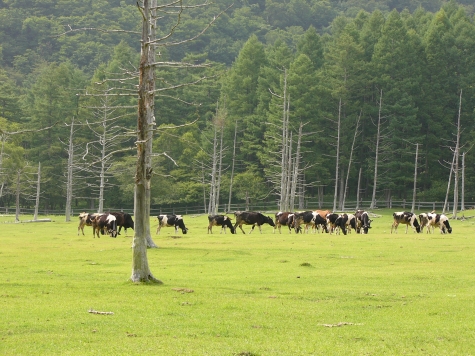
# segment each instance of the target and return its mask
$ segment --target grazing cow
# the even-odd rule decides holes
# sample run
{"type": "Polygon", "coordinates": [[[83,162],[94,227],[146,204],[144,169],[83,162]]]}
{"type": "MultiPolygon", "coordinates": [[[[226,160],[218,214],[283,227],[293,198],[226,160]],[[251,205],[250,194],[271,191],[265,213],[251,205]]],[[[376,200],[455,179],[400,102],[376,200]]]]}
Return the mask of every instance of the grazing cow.
{"type": "MultiPolygon", "coordinates": [[[[327,228],[330,234],[332,234],[337,228],[336,222],[340,215],[335,213],[330,213],[326,215],[326,218],[327,228]]],[[[346,233],[345,234],[346,236],[346,233]]]]}
{"type": "MultiPolygon", "coordinates": [[[[79,231],[81,230],[84,237],[84,227],[87,226],[92,226],[93,224],[93,220],[98,216],[103,215],[100,213],[92,213],[92,214],[85,212],[83,212],[79,214],[79,218],[78,235],[79,237],[79,231]]],[[[94,230],[93,233],[94,235],[94,230]]]]}
{"type": "Polygon", "coordinates": [[[183,234],[186,234],[188,230],[185,226],[183,219],[181,215],[166,215],[162,214],[157,216],[159,223],[155,234],[159,234],[162,227],[175,227],[175,233],[177,233],[179,228],[181,229],[183,234]]]}
{"type": "Polygon", "coordinates": [[[315,211],[306,211],[299,213],[295,213],[294,218],[294,228],[297,234],[300,230],[300,225],[304,224],[306,225],[305,229],[307,233],[309,226],[313,226],[317,227],[318,225],[322,225],[325,231],[328,232],[326,224],[326,219],[319,214],[315,211]]]}
{"type": "Polygon", "coordinates": [[[423,232],[424,228],[425,226],[427,230],[427,233],[430,233],[430,228],[428,225],[429,220],[428,215],[427,213],[422,213],[420,214],[419,215],[419,219],[421,228],[421,232],[423,232]]]}
{"type": "MultiPolygon", "coordinates": [[[[334,226],[335,224],[335,230],[337,234],[341,234],[340,233],[341,230],[345,236],[347,233],[347,226],[349,226],[349,221],[348,223],[349,217],[349,215],[345,213],[344,214],[340,214],[335,221],[334,226]]],[[[351,233],[351,226],[349,230],[351,233]]]]}
{"type": "Polygon", "coordinates": [[[231,218],[228,217],[224,215],[215,215],[211,216],[212,215],[208,216],[209,223],[208,228],[208,233],[212,233],[212,227],[215,226],[221,226],[221,233],[222,233],[224,229],[224,233],[226,233],[226,227],[230,228],[232,234],[234,234],[235,230],[232,223],[231,218]]]}
{"type": "Polygon", "coordinates": [[[253,225],[249,233],[249,234],[253,231],[255,226],[258,226],[261,233],[262,233],[261,226],[266,223],[273,227],[276,225],[270,216],[265,216],[258,212],[238,212],[240,211],[234,213],[236,218],[236,222],[234,226],[235,231],[238,225],[241,230],[245,235],[245,233],[242,227],[243,224],[248,225],[253,225]]]}
{"type": "Polygon", "coordinates": [[[122,228],[123,227],[126,234],[127,234],[127,228],[131,228],[134,229],[134,222],[130,214],[121,212],[113,212],[109,214],[111,214],[115,216],[117,221],[118,231],[118,235],[120,235],[120,232],[122,228]]]}
{"type": "Polygon", "coordinates": [[[354,214],[345,214],[343,215],[347,215],[345,226],[347,233],[351,233],[351,229],[355,229],[356,232],[356,219],[354,214]]]}
{"type": "Polygon", "coordinates": [[[277,227],[279,231],[280,234],[281,232],[281,226],[288,226],[289,230],[289,233],[291,233],[292,226],[294,225],[294,213],[290,212],[279,212],[275,214],[275,219],[274,234],[277,227]]]}
{"type": "Polygon", "coordinates": [[[397,229],[399,224],[403,224],[406,225],[406,233],[407,235],[408,227],[410,226],[418,233],[422,232],[421,231],[421,227],[418,222],[416,214],[409,212],[394,212],[393,215],[394,220],[392,225],[391,228],[391,232],[392,234],[394,228],[395,233],[397,233],[397,229]]]}
{"type": "Polygon", "coordinates": [[[367,212],[363,210],[358,210],[355,212],[356,224],[356,229],[357,233],[367,234],[369,229],[371,228],[370,223],[371,225],[372,220],[369,219],[369,216],[367,212]]]}
{"type": "Polygon", "coordinates": [[[106,213],[107,214],[98,215],[92,222],[94,238],[96,234],[99,239],[99,230],[103,236],[106,230],[110,237],[116,238],[117,234],[117,223],[116,218],[114,215],[106,213]]]}
{"type": "Polygon", "coordinates": [[[442,233],[452,233],[452,228],[451,228],[447,217],[443,214],[428,213],[428,225],[426,226],[434,228],[434,226],[439,226],[441,234],[442,233]]]}

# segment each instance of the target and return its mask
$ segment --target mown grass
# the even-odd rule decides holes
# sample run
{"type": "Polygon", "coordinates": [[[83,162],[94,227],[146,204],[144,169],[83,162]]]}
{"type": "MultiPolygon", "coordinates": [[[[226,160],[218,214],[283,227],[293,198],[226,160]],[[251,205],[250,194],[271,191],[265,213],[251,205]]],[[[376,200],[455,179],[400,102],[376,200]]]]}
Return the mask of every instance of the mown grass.
{"type": "Polygon", "coordinates": [[[91,227],[86,228],[86,236],[77,236],[77,220],[67,223],[61,217],[50,223],[15,224],[2,222],[11,218],[0,218],[0,355],[324,355],[475,355],[475,262],[474,219],[451,222],[454,231],[451,235],[405,233],[401,226],[398,234],[390,234],[391,211],[377,211],[384,217],[375,219],[369,235],[336,236],[327,234],[305,235],[274,234],[268,225],[250,235],[221,235],[216,227],[214,235],[207,235],[207,216],[184,217],[189,233],[178,238],[171,227],[152,237],[161,248],[148,250],[148,260],[153,274],[163,281],[164,285],[137,285],[128,281],[131,271],[131,230],[126,238],[123,232],[117,239],[106,237],[93,239],[91,227]],[[88,313],[91,309],[115,314],[105,315],[88,313]]]}

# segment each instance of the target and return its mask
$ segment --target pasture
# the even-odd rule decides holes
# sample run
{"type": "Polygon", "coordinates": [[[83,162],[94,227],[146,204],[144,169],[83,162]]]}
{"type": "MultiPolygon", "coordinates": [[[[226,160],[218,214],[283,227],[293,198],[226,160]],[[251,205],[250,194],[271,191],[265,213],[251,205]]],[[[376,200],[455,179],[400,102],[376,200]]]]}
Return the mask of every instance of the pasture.
{"type": "Polygon", "coordinates": [[[173,228],[163,228],[160,235],[154,235],[158,219],[151,220],[152,238],[160,248],[148,250],[148,261],[153,275],[163,281],[163,285],[137,285],[128,281],[131,271],[131,230],[115,239],[105,236],[94,240],[90,226],[85,228],[86,236],[77,236],[78,217],[66,224],[63,217],[52,217],[53,222],[13,224],[13,217],[0,217],[0,355],[9,355],[363,355],[475,355],[475,219],[450,222],[454,231],[451,235],[404,233],[406,226],[400,226],[397,234],[390,234],[393,211],[379,210],[368,235],[290,234],[285,226],[279,236],[268,224],[250,234],[219,234],[220,228],[213,228],[214,234],[207,234],[207,216],[183,216],[189,234],[175,233],[173,228]]]}

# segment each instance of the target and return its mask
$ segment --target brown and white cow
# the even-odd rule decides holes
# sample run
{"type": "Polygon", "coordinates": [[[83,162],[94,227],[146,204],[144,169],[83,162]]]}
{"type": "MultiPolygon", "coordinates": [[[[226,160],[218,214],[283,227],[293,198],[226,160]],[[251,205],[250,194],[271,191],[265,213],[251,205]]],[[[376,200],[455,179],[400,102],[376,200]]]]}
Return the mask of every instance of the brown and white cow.
{"type": "Polygon", "coordinates": [[[111,214],[107,213],[95,217],[92,224],[94,237],[97,235],[97,237],[100,238],[99,233],[99,230],[103,236],[106,232],[111,237],[116,238],[117,234],[117,221],[115,216],[111,214]]]}
{"type": "Polygon", "coordinates": [[[289,232],[290,233],[291,233],[293,225],[294,225],[294,218],[295,214],[291,212],[279,212],[275,214],[275,219],[274,234],[277,227],[278,231],[279,229],[279,233],[281,233],[281,226],[288,226],[289,232]]]}
{"type": "Polygon", "coordinates": [[[318,226],[323,226],[324,231],[328,233],[326,222],[326,218],[322,217],[320,214],[315,211],[306,211],[294,214],[294,228],[296,233],[301,232],[301,225],[305,225],[305,232],[309,233],[308,232],[309,228],[310,227],[317,229],[318,226]]]}
{"type": "Polygon", "coordinates": [[[403,224],[406,225],[406,233],[407,235],[408,227],[410,226],[418,233],[422,232],[421,231],[421,227],[418,222],[416,214],[409,212],[394,212],[393,215],[393,219],[394,219],[393,223],[391,227],[391,232],[392,234],[394,228],[395,233],[397,233],[397,229],[399,224],[403,224]]]}
{"type": "MultiPolygon", "coordinates": [[[[78,235],[79,237],[79,231],[81,230],[84,237],[84,227],[87,226],[92,226],[93,224],[93,220],[98,216],[103,215],[100,213],[91,213],[83,212],[79,214],[79,218],[78,235]]],[[[94,230],[93,233],[94,235],[94,230]]]]}
{"type": "Polygon", "coordinates": [[[221,234],[224,230],[225,235],[226,233],[226,227],[228,227],[233,235],[235,232],[235,230],[233,226],[232,221],[228,216],[222,215],[212,215],[208,216],[209,223],[208,228],[208,233],[212,233],[212,227],[215,226],[221,226],[221,234]]]}

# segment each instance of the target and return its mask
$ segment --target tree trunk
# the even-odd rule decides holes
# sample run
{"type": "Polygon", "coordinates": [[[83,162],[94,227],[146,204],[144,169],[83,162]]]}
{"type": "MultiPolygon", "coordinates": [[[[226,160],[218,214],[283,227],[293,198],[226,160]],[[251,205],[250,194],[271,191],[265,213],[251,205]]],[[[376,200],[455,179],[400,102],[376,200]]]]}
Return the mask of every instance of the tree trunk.
{"type": "Polygon", "coordinates": [[[462,89],[460,92],[459,107],[457,127],[457,134],[455,152],[455,157],[454,180],[454,195],[453,214],[452,218],[455,219],[457,218],[458,202],[459,195],[458,194],[459,170],[459,157],[460,143],[461,121],[461,116],[462,92],[462,89]]]}
{"type": "Polygon", "coordinates": [[[465,151],[462,155],[462,168],[461,187],[461,205],[460,210],[463,211],[465,210],[464,198],[465,192],[465,153],[466,153],[465,151]]]}
{"type": "Polygon", "coordinates": [[[74,117],[71,124],[69,141],[68,150],[68,159],[66,191],[66,198],[65,217],[65,221],[67,222],[71,221],[71,209],[72,202],[73,172],[73,168],[72,170],[73,165],[74,151],[73,153],[74,147],[73,143],[74,123],[74,117]]]}
{"type": "Polygon", "coordinates": [[[233,146],[232,166],[231,170],[229,194],[228,205],[228,211],[230,211],[232,196],[233,180],[235,163],[236,151],[237,128],[237,127],[237,119],[235,122],[235,128],[233,146]]]}
{"type": "Polygon", "coordinates": [[[138,105],[137,128],[137,160],[135,180],[134,201],[134,215],[135,221],[133,242],[132,246],[133,254],[131,282],[152,282],[163,283],[153,276],[149,268],[147,256],[147,237],[150,233],[150,187],[153,168],[151,164],[151,149],[153,134],[153,130],[155,126],[154,107],[155,85],[155,75],[153,63],[155,58],[154,54],[155,50],[150,37],[151,28],[154,24],[151,14],[150,7],[156,7],[156,0],[144,0],[143,5],[143,15],[144,17],[142,31],[141,54],[139,70],[138,105]]]}
{"type": "Polygon", "coordinates": [[[447,188],[446,195],[445,199],[442,213],[445,214],[446,210],[448,210],[449,209],[448,204],[448,197],[451,183],[452,175],[454,164],[455,158],[455,154],[454,154],[452,163],[450,167],[450,170],[448,183],[447,188]]]}
{"type": "Polygon", "coordinates": [[[360,197],[361,181],[362,169],[360,166],[358,178],[357,191],[356,209],[357,210],[359,209],[360,197]]]}
{"type": "Polygon", "coordinates": [[[340,97],[339,104],[339,109],[338,116],[337,129],[336,158],[335,179],[334,195],[333,206],[333,211],[337,210],[336,209],[337,201],[338,188],[339,180],[339,161],[340,139],[340,134],[341,112],[341,99],[340,97]]]}
{"type": "Polygon", "coordinates": [[[341,206],[341,210],[344,211],[345,208],[346,196],[348,188],[348,184],[349,176],[351,168],[352,160],[356,138],[358,136],[358,132],[359,124],[361,117],[361,112],[360,110],[360,114],[356,123],[355,131],[351,148],[347,172],[344,189],[343,197],[341,206]]]}
{"type": "Polygon", "coordinates": [[[18,170],[17,172],[16,191],[16,206],[15,219],[17,222],[21,219],[19,219],[20,213],[20,182],[21,170],[18,170]]]}
{"type": "Polygon", "coordinates": [[[37,183],[37,190],[36,194],[35,207],[33,220],[37,220],[38,218],[39,201],[40,195],[41,189],[40,191],[41,173],[41,163],[39,163],[37,176],[38,174],[37,183]]]}
{"type": "Polygon", "coordinates": [[[416,147],[415,166],[414,178],[413,195],[412,201],[411,212],[414,213],[415,209],[416,192],[417,186],[417,179],[418,153],[418,146],[419,144],[417,142],[416,147]]]}
{"type": "Polygon", "coordinates": [[[376,208],[376,200],[377,182],[378,164],[379,154],[379,150],[381,126],[381,119],[382,97],[382,91],[381,89],[380,94],[379,111],[378,116],[377,135],[376,142],[374,170],[373,189],[372,197],[370,206],[370,210],[376,208]]]}
{"type": "Polygon", "coordinates": [[[288,211],[288,197],[286,193],[287,192],[288,172],[289,139],[288,118],[289,120],[288,111],[287,78],[287,71],[288,70],[284,69],[284,77],[283,100],[282,132],[281,171],[280,198],[279,207],[280,211],[288,211]]]}

